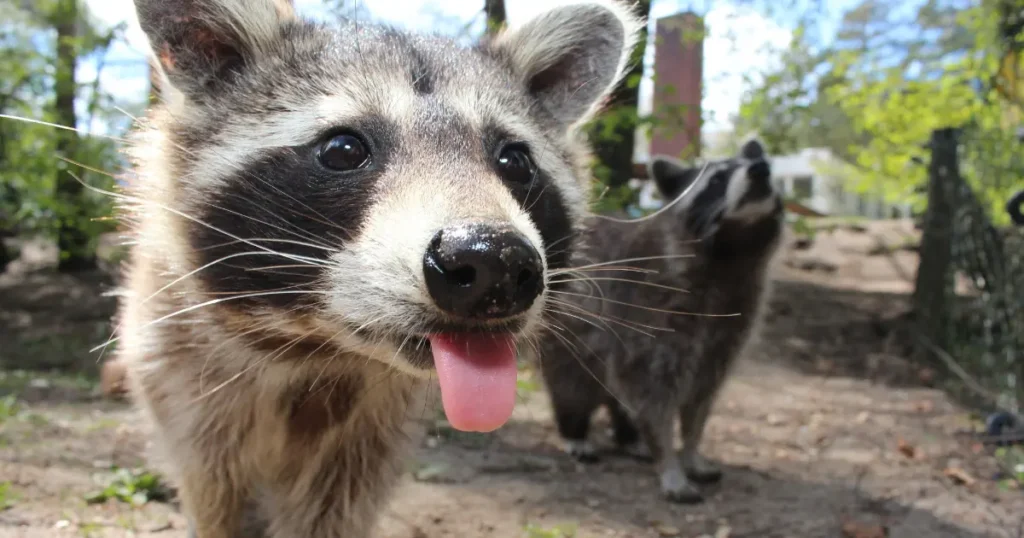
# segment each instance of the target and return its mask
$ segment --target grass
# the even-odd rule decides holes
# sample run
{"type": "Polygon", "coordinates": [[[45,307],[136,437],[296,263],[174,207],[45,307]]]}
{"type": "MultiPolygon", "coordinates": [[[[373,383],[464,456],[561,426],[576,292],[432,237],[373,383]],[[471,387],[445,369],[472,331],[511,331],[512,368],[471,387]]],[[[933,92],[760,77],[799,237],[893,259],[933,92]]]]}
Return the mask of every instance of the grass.
{"type": "Polygon", "coordinates": [[[1024,447],[1020,446],[1009,446],[996,448],[995,456],[1003,470],[999,480],[1000,487],[1007,489],[1021,489],[1024,485],[1024,447]]]}
{"type": "Polygon", "coordinates": [[[100,477],[96,480],[102,484],[102,488],[86,495],[85,500],[90,504],[100,504],[113,500],[137,506],[143,505],[150,501],[165,502],[170,499],[170,491],[163,483],[161,478],[158,474],[141,469],[113,468],[113,476],[100,477]]]}
{"type": "Polygon", "coordinates": [[[532,523],[526,525],[524,529],[527,538],[574,538],[577,533],[577,525],[573,523],[562,524],[549,528],[542,527],[532,523]]]}
{"type": "Polygon", "coordinates": [[[44,384],[48,387],[73,390],[77,392],[90,392],[95,388],[97,381],[94,377],[84,374],[71,374],[57,370],[48,372],[42,371],[12,370],[8,371],[0,371],[0,395],[6,395],[19,394],[30,388],[35,384],[44,384]]]}
{"type": "Polygon", "coordinates": [[[14,491],[12,483],[8,481],[9,482],[0,482],[0,511],[3,511],[13,507],[17,499],[17,495],[14,491]]]}
{"type": "Polygon", "coordinates": [[[20,406],[14,394],[9,394],[0,398],[0,425],[16,417],[20,411],[20,406]]]}

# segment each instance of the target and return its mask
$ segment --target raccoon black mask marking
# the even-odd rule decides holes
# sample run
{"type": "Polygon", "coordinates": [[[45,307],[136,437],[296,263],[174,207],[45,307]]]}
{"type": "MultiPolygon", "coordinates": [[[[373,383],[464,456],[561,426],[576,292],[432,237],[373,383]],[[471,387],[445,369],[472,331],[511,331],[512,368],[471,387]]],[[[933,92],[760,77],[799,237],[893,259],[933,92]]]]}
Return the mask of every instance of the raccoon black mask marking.
{"type": "Polygon", "coordinates": [[[474,47],[358,21],[332,26],[301,20],[288,0],[135,0],[137,13],[160,69],[162,103],[150,110],[135,136],[132,153],[138,177],[129,187],[123,212],[135,235],[120,312],[119,354],[129,369],[138,398],[151,417],[171,476],[182,482],[182,500],[200,538],[233,537],[244,501],[259,501],[274,536],[363,538],[397,473],[405,420],[424,379],[437,375],[448,420],[459,429],[492,430],[508,420],[514,404],[517,344],[536,335],[548,302],[551,271],[566,265],[586,211],[589,180],[587,148],[580,131],[623,74],[641,23],[624,4],[605,0],[555,8],[474,47]]]}

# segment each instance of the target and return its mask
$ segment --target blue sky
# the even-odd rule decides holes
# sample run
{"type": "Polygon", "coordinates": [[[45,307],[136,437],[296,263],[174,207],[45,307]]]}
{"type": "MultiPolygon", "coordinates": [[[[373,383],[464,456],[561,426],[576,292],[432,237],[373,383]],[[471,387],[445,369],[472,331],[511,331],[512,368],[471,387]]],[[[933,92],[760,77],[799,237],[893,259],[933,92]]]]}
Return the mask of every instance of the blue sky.
{"type": "MultiPolygon", "coordinates": [[[[795,22],[790,15],[795,11],[760,14],[749,8],[740,8],[727,0],[653,0],[651,18],[655,19],[689,9],[705,13],[709,32],[705,46],[705,95],[703,103],[707,131],[729,130],[731,115],[735,113],[745,88],[744,75],[755,77],[776,60],[776,50],[789,44],[795,22]]],[[[106,90],[127,101],[139,101],[144,98],[148,83],[145,60],[146,40],[136,21],[132,0],[87,0],[94,16],[104,24],[111,25],[126,21],[129,26],[125,41],[115,44],[108,53],[102,75],[102,85],[106,90]]],[[[360,7],[373,19],[420,31],[448,31],[465,26],[474,19],[481,21],[482,0],[447,0],[440,2],[425,0],[363,0],[360,7]]],[[[553,5],[571,3],[575,0],[506,0],[509,22],[514,25],[553,5]]],[[[855,0],[830,0],[822,13],[821,27],[826,40],[834,31],[842,11],[855,0]]],[[[319,0],[295,0],[300,13],[319,18],[330,17],[319,0]]],[[[80,81],[89,82],[96,78],[96,63],[90,62],[80,68],[80,81]]],[[[651,85],[649,78],[641,85],[642,101],[650,95],[651,85]]],[[[94,125],[93,129],[103,129],[102,125],[94,125]]]]}

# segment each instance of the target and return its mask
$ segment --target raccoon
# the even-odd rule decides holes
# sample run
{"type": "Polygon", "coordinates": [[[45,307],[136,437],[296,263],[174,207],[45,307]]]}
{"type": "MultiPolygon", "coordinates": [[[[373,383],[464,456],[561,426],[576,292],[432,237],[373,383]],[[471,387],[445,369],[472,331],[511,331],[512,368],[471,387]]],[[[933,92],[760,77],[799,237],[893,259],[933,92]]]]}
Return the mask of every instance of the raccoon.
{"type": "Polygon", "coordinates": [[[154,458],[176,486],[193,537],[366,538],[401,470],[410,414],[421,412],[423,392],[437,377],[444,409],[454,428],[490,432],[508,420],[514,406],[517,344],[537,335],[549,296],[551,273],[569,263],[574,237],[587,211],[588,155],[580,126],[594,114],[626,69],[641,21],[625,3],[592,1],[550,9],[523,25],[474,46],[357,21],[330,25],[303,20],[287,0],[135,0],[136,13],[159,66],[161,99],[135,131],[129,151],[136,174],[121,197],[133,239],[118,316],[118,361],[127,368],[132,393],[152,425],[154,458]]]}
{"type": "Polygon", "coordinates": [[[592,263],[575,271],[572,292],[552,290],[551,304],[563,314],[554,322],[556,337],[544,339],[539,364],[553,407],[557,428],[571,455],[585,462],[598,459],[587,439],[592,413],[601,406],[608,408],[615,443],[623,450],[655,460],[664,496],[675,502],[698,502],[703,499],[696,484],[718,481],[722,473],[697,452],[712,404],[734,361],[754,333],[767,291],[770,262],[779,244],[783,225],[783,203],[772,184],[771,171],[763,144],[754,137],[742,145],[739,155],[697,169],[666,156],[654,156],[648,170],[662,196],[670,200],[680,199],[649,219],[633,222],[591,217],[581,257],[592,263]],[[682,467],[672,448],[675,415],[681,418],[683,443],[682,467]]]}

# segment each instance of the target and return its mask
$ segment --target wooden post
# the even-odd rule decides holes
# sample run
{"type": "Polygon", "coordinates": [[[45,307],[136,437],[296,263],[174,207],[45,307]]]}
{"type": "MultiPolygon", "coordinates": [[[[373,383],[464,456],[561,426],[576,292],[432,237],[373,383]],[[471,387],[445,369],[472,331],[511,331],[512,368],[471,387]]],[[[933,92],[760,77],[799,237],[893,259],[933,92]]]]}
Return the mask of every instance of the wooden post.
{"type": "MultiPolygon", "coordinates": [[[[947,128],[933,131],[930,142],[931,160],[929,165],[928,204],[924,219],[920,251],[920,259],[913,298],[913,305],[918,333],[938,349],[946,349],[948,344],[947,332],[949,327],[949,304],[954,288],[954,273],[952,265],[952,222],[954,214],[953,191],[960,174],[958,157],[960,129],[947,128]]],[[[920,358],[930,355],[929,346],[920,346],[918,353],[928,353],[920,358]]]]}

